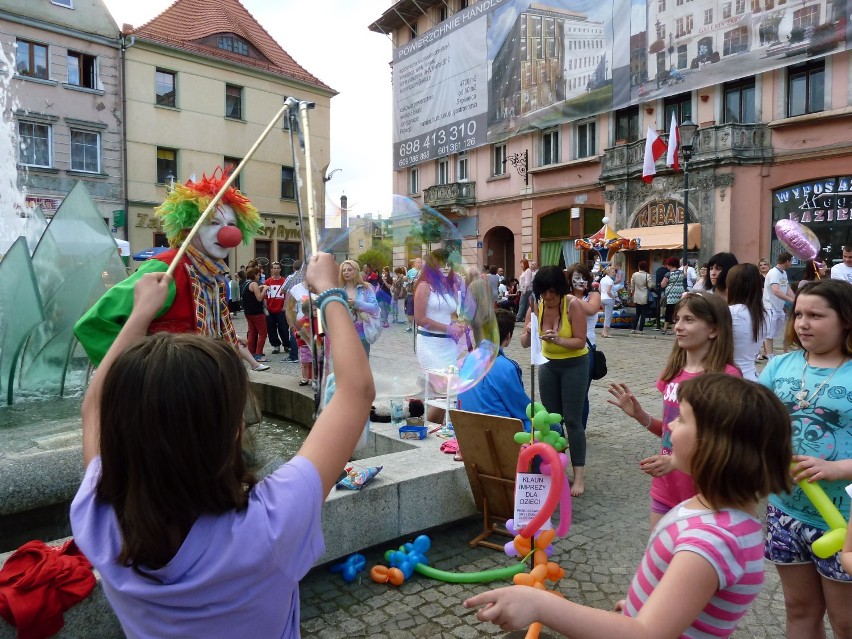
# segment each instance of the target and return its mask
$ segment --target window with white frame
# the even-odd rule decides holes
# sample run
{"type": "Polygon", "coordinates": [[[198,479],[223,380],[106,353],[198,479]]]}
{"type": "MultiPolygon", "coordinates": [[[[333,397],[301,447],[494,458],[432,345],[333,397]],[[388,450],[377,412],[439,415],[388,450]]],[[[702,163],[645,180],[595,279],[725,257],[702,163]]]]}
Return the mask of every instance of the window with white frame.
{"type": "Polygon", "coordinates": [[[588,121],[576,125],[576,159],[590,157],[596,154],[596,121],[588,121]]]}
{"type": "Polygon", "coordinates": [[[69,9],[73,9],[73,0],[51,0],[53,5],[61,6],[69,9]]]}
{"type": "Polygon", "coordinates": [[[492,176],[501,176],[506,174],[507,151],[507,147],[505,143],[492,145],[492,176]]]}
{"type": "Polygon", "coordinates": [[[704,10],[704,24],[707,25],[712,24],[713,20],[713,8],[709,8],[704,10]]]}
{"type": "Polygon", "coordinates": [[[249,56],[249,47],[247,43],[237,36],[231,35],[219,35],[217,39],[217,47],[223,50],[240,54],[240,55],[249,56]]]}
{"type": "Polygon", "coordinates": [[[19,159],[20,164],[27,166],[40,167],[52,167],[52,127],[48,124],[24,121],[18,121],[19,159]]]}
{"type": "Polygon", "coordinates": [[[66,59],[67,63],[67,84],[90,89],[97,89],[97,58],[91,55],[79,52],[68,50],[66,59]]]}
{"type": "Polygon", "coordinates": [[[45,80],[49,79],[48,70],[48,50],[47,46],[39,43],[18,39],[16,42],[16,73],[21,76],[41,79],[45,80]]]}
{"type": "Polygon", "coordinates": [[[466,181],[469,179],[468,162],[468,156],[466,150],[458,153],[457,157],[456,176],[456,181],[466,181]]]}
{"type": "Polygon", "coordinates": [[[542,165],[549,165],[559,163],[559,133],[558,129],[551,129],[546,131],[542,132],[541,138],[542,146],[542,165]]]}
{"type": "Polygon", "coordinates": [[[70,129],[70,136],[71,158],[71,170],[80,172],[101,173],[100,133],[84,130],[70,129]]]}
{"type": "Polygon", "coordinates": [[[173,71],[157,68],[155,74],[155,82],[156,104],[162,106],[176,107],[176,73],[173,71]]]}
{"type": "Polygon", "coordinates": [[[419,171],[418,167],[413,167],[409,169],[408,184],[409,194],[416,195],[420,195],[419,176],[419,171]]]}
{"type": "Polygon", "coordinates": [[[447,157],[443,158],[440,158],[437,163],[437,184],[442,185],[448,184],[449,180],[449,161],[447,157]]]}

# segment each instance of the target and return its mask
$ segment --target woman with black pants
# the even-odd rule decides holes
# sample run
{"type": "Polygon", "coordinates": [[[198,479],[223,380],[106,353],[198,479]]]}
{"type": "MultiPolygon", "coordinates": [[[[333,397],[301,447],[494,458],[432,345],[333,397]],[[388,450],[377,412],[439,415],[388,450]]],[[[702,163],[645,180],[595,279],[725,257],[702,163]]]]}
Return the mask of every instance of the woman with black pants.
{"type": "MultiPolygon", "coordinates": [[[[582,420],[583,402],[588,384],[589,368],[586,341],[586,314],[574,296],[568,293],[569,287],[562,269],[556,266],[547,266],[538,270],[532,284],[534,296],[538,300],[537,317],[543,355],[549,360],[539,368],[540,389],[542,402],[548,411],[562,415],[564,421],[573,471],[571,494],[576,497],[583,494],[585,487],[584,479],[586,440],[582,420]]],[[[525,329],[521,336],[521,345],[528,349],[531,344],[531,308],[527,313],[525,329]]]]}

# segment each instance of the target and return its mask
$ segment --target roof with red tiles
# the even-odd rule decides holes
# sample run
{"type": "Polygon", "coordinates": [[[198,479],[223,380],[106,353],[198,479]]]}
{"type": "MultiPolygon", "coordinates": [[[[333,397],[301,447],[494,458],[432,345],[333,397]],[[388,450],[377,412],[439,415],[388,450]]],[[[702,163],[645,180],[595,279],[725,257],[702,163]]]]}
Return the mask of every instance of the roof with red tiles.
{"type": "Polygon", "coordinates": [[[130,32],[138,38],[209,57],[227,60],[236,64],[260,69],[290,79],[294,79],[326,90],[333,91],[330,87],[314,76],[296,62],[257,21],[247,9],[237,0],[176,0],[171,6],[147,23],[130,32]],[[217,46],[217,36],[234,34],[249,43],[253,47],[248,55],[222,49],[217,46]]]}

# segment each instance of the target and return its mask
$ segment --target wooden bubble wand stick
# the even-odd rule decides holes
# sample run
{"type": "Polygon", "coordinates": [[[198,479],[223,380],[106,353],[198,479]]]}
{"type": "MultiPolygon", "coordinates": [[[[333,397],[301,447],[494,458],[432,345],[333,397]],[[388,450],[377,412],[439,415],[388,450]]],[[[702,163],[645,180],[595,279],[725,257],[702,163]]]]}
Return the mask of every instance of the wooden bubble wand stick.
{"type": "Polygon", "coordinates": [[[230,187],[245,165],[251,158],[277,122],[291,107],[290,102],[286,102],[269,123],[251,148],[233,171],[215,196],[210,202],[188,234],[171,263],[167,271],[167,275],[172,276],[194,237],[207,218],[210,212],[214,210],[226,191],[230,187]]]}
{"type": "Polygon", "coordinates": [[[318,233],[317,229],[315,199],[313,187],[313,173],[311,149],[311,142],[310,127],[308,115],[308,109],[314,108],[314,103],[303,101],[299,103],[299,109],[304,139],[304,153],[306,164],[307,200],[310,242],[312,255],[316,255],[318,250],[318,233]]]}

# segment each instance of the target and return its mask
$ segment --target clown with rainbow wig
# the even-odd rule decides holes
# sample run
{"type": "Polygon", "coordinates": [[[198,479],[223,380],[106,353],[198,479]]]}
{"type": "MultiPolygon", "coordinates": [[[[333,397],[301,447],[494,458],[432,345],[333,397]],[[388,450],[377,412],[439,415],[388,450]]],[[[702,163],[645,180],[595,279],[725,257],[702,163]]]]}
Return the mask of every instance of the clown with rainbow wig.
{"type": "MultiPolygon", "coordinates": [[[[175,333],[196,332],[225,340],[237,347],[238,341],[226,303],[224,271],[226,267],[223,261],[230,250],[242,241],[245,245],[262,229],[262,221],[257,210],[239,190],[229,187],[192,240],[174,273],[166,303],[150,326],[149,333],[164,331],[175,333]]],[[[171,249],[147,261],[131,276],[107,291],[98,301],[75,325],[75,334],[94,365],[98,366],[132,311],[134,284],[145,273],[167,271],[187,235],[227,179],[227,174],[217,169],[212,177],[202,176],[201,180],[177,184],[154,213],[162,221],[171,249]]]]}

